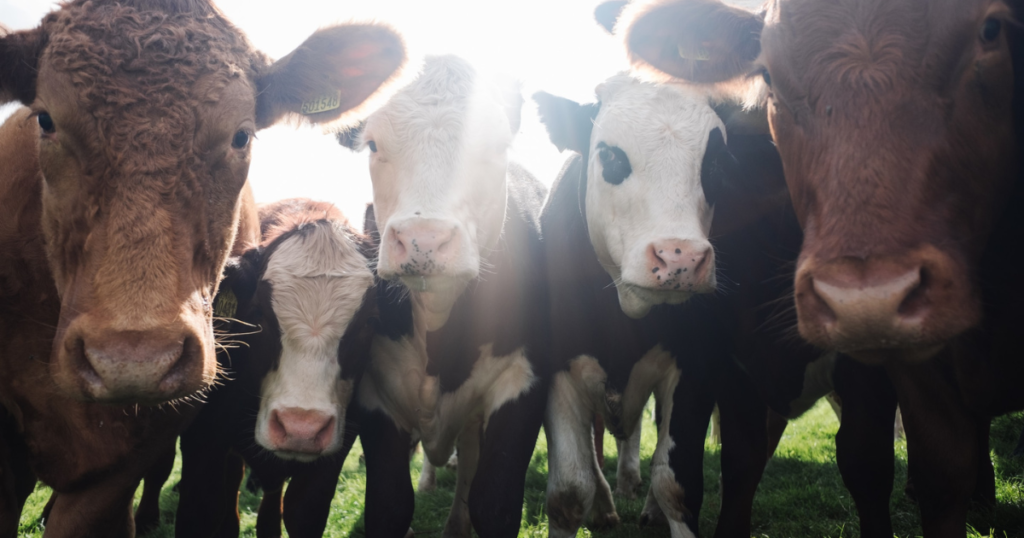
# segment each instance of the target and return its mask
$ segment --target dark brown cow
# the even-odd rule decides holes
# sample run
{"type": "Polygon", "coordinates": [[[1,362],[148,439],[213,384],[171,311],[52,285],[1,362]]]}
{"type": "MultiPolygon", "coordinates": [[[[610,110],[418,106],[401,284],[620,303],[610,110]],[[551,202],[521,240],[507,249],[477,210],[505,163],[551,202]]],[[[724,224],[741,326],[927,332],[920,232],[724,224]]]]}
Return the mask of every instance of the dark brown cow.
{"type": "MultiPolygon", "coordinates": [[[[761,84],[795,208],[806,235],[797,268],[795,294],[801,335],[818,346],[843,351],[863,362],[884,364],[886,377],[875,388],[891,381],[904,415],[913,480],[919,497],[926,536],[963,535],[967,502],[972,494],[994,502],[991,464],[987,455],[988,416],[1024,406],[1019,384],[1024,368],[1016,344],[1021,304],[1017,248],[1024,239],[1024,220],[1014,211],[1024,200],[1017,163],[1024,138],[1024,44],[1019,25],[1024,5],[1010,0],[775,0],[757,15],[710,0],[679,0],[642,5],[633,10],[625,39],[635,59],[677,77],[700,82],[738,81],[738,85],[761,84]]],[[[855,494],[865,535],[891,535],[884,484],[879,482],[855,494]]]]}
{"type": "Polygon", "coordinates": [[[257,536],[281,536],[282,487],[286,478],[292,479],[284,500],[284,523],[291,537],[322,536],[340,471],[358,431],[346,410],[369,359],[369,346],[378,323],[377,294],[369,264],[377,248],[370,238],[354,232],[338,209],[328,203],[297,199],[277,202],[260,207],[262,243],[228,265],[217,304],[238,304],[230,331],[238,342],[219,357],[231,373],[230,378],[211,391],[208,401],[191,426],[181,435],[182,473],[175,531],[179,537],[237,536],[239,526],[237,502],[242,473],[241,456],[259,478],[265,493],[257,524],[257,536]]]}
{"type": "Polygon", "coordinates": [[[16,535],[21,507],[37,476],[58,491],[46,536],[131,536],[131,496],[145,469],[169,447],[194,410],[136,406],[182,398],[208,386],[216,373],[211,305],[221,271],[230,250],[240,251],[257,239],[251,195],[245,186],[253,132],[304,110],[307,122],[333,121],[368,98],[405,61],[403,43],[392,31],[376,26],[340,26],[321,29],[292,54],[273,64],[210,4],[202,1],[139,1],[69,2],[44,18],[38,29],[0,35],[0,102],[17,100],[31,108],[15,114],[0,131],[0,309],[0,536],[16,535]]]}

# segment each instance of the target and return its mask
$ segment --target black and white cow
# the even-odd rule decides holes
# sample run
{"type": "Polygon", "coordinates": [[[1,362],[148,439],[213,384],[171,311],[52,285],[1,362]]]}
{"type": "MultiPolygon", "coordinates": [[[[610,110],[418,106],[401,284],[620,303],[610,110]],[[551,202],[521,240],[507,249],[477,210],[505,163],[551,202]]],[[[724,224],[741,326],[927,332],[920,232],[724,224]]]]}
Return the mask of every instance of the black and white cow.
{"type": "Polygon", "coordinates": [[[797,413],[831,389],[830,360],[816,362],[818,352],[785,335],[785,326],[772,323],[773,307],[786,292],[785,276],[800,245],[801,234],[789,207],[780,162],[769,137],[735,107],[716,105],[707,90],[679,85],[658,85],[619,74],[597,87],[598,103],[583,105],[544,93],[534,95],[554,145],[579,153],[566,164],[554,185],[542,215],[551,302],[554,372],[546,418],[549,452],[548,512],[551,536],[574,536],[588,514],[593,525],[614,524],[618,519],[609,488],[596,464],[590,425],[596,412],[619,440],[635,433],[645,403],[653,392],[660,409],[658,442],[651,465],[651,488],[641,522],[665,518],[675,538],[695,536],[703,492],[702,467],[705,433],[716,400],[723,419],[723,504],[718,536],[749,535],[750,505],[767,457],[766,400],[785,414],[797,413]],[[692,298],[718,290],[720,277],[723,290],[715,296],[692,298]]]}
{"type": "Polygon", "coordinates": [[[318,537],[323,534],[342,464],[356,437],[356,425],[347,412],[359,381],[370,359],[370,344],[379,325],[376,288],[370,262],[377,249],[371,238],[354,232],[343,215],[332,204],[295,198],[260,206],[261,245],[229,263],[217,300],[218,315],[234,318],[223,339],[236,344],[221,352],[222,365],[229,372],[228,379],[214,389],[196,420],[181,437],[183,465],[175,536],[186,537],[238,535],[237,501],[244,460],[259,478],[265,492],[257,525],[259,536],[280,536],[283,483],[292,477],[283,505],[284,523],[291,537],[318,537]]]}
{"type": "Polygon", "coordinates": [[[402,299],[381,316],[386,331],[373,342],[373,358],[356,398],[362,410],[361,435],[367,463],[366,532],[375,537],[403,536],[413,515],[413,494],[408,467],[408,450],[417,439],[422,440],[425,456],[435,465],[443,465],[458,447],[457,494],[443,536],[469,536],[473,527],[481,537],[517,536],[520,522],[526,472],[541,424],[548,386],[546,286],[539,217],[546,190],[538,181],[508,159],[508,149],[519,127],[522,98],[518,91],[487,83],[465,60],[452,56],[428,57],[419,76],[367,119],[361,134],[346,133],[338,138],[345,145],[369,149],[376,221],[381,239],[377,275],[394,283],[393,293],[402,299]]]}

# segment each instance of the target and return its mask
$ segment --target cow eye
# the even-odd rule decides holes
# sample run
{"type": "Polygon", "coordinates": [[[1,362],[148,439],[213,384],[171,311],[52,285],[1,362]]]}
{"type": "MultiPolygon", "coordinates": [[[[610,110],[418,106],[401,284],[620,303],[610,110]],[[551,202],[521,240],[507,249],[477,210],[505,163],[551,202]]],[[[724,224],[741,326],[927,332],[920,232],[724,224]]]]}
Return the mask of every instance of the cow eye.
{"type": "Polygon", "coordinates": [[[377,147],[376,142],[371,140],[367,142],[368,147],[370,148],[371,152],[376,153],[377,151],[377,147]]]}
{"type": "Polygon", "coordinates": [[[997,19],[990,18],[984,22],[981,33],[981,39],[985,42],[991,43],[997,39],[1001,32],[1002,22],[997,19]]]}
{"type": "Polygon", "coordinates": [[[631,173],[631,167],[628,159],[624,151],[617,147],[607,145],[601,141],[597,146],[599,159],[602,165],[602,174],[605,181],[614,185],[620,185],[631,173]]]}
{"type": "Polygon", "coordinates": [[[763,69],[761,74],[764,81],[766,85],[770,88],[771,88],[772,84],[771,77],[767,69],[763,69]]]}
{"type": "Polygon", "coordinates": [[[249,143],[250,139],[250,134],[243,130],[239,130],[233,137],[232,142],[232,147],[238,149],[242,149],[246,147],[249,143]]]}
{"type": "Polygon", "coordinates": [[[37,120],[39,125],[44,133],[51,134],[55,132],[55,125],[50,115],[46,112],[42,112],[37,115],[37,120]]]}

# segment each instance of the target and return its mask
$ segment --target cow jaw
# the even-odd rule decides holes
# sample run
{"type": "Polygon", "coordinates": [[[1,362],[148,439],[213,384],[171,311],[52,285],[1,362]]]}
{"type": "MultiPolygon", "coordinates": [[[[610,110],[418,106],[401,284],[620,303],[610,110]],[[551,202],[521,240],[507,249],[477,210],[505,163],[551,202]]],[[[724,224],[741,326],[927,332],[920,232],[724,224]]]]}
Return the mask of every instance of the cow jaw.
{"type": "Polygon", "coordinates": [[[644,317],[655,304],[681,304],[694,294],[712,292],[716,287],[714,253],[707,238],[714,213],[705,198],[701,181],[701,163],[712,129],[725,129],[704,95],[693,90],[644,83],[621,74],[603,83],[597,90],[601,105],[591,136],[586,201],[587,223],[591,241],[600,262],[614,280],[623,312],[634,318],[644,317]]]}
{"type": "Polygon", "coordinates": [[[308,461],[339,450],[343,438],[346,410],[353,393],[355,373],[344,371],[339,353],[341,342],[362,305],[367,291],[373,284],[373,276],[343,225],[322,221],[281,241],[272,251],[263,279],[271,291],[271,306],[281,335],[281,352],[276,368],[266,375],[261,386],[261,401],[255,436],[258,444],[284,458],[308,461]]]}

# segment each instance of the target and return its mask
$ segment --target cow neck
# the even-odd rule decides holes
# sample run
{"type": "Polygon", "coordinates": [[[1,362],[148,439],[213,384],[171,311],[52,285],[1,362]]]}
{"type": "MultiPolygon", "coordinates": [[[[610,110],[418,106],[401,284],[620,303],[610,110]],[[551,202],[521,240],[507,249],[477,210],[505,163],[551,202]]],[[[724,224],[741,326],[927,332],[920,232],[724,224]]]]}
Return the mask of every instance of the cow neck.
{"type": "Polygon", "coordinates": [[[631,319],[622,312],[612,278],[602,267],[592,246],[586,222],[587,154],[572,156],[553,186],[542,216],[550,289],[550,302],[554,359],[558,368],[566,368],[571,360],[581,355],[593,356],[608,374],[609,383],[628,380],[632,366],[659,340],[656,328],[662,319],[678,313],[678,307],[657,307],[641,320],[631,319]]]}

